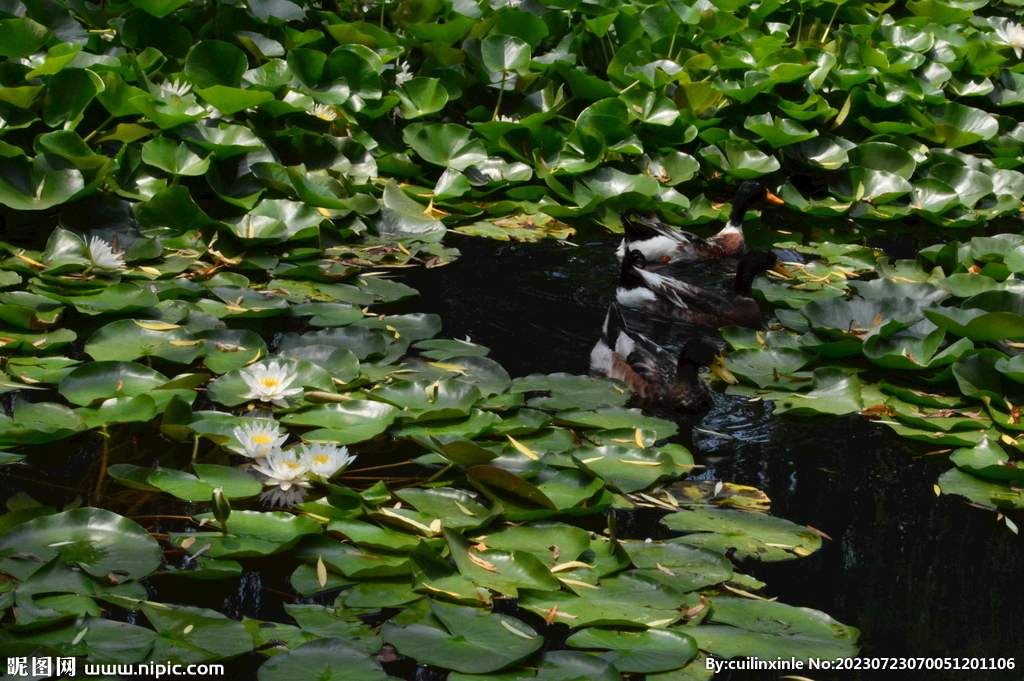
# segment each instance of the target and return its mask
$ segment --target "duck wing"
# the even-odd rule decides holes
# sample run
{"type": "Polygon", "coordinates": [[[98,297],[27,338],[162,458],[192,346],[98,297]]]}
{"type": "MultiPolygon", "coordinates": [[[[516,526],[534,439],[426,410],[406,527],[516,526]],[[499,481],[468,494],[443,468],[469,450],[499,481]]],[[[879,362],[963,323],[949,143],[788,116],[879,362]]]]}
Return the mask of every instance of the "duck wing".
{"type": "Polygon", "coordinates": [[[639,220],[646,230],[653,236],[661,236],[672,240],[680,244],[691,244],[697,247],[709,245],[707,240],[693,233],[678,229],[666,223],[645,216],[639,220]]]}
{"type": "Polygon", "coordinates": [[[718,294],[674,278],[638,269],[637,273],[642,279],[646,288],[650,290],[660,299],[676,308],[680,308],[698,314],[719,315],[730,307],[730,301],[718,294]]]}
{"type": "Polygon", "coordinates": [[[622,215],[621,219],[625,230],[625,236],[617,250],[617,256],[621,261],[627,249],[639,249],[652,265],[683,260],[699,259],[701,253],[714,248],[714,244],[695,234],[677,229],[649,215],[635,214],[630,216],[622,215]]]}
{"type": "Polygon", "coordinates": [[[674,381],[676,371],[677,359],[672,354],[643,335],[633,334],[632,351],[627,355],[623,355],[626,362],[636,374],[652,385],[665,386],[671,385],[674,381]]]}

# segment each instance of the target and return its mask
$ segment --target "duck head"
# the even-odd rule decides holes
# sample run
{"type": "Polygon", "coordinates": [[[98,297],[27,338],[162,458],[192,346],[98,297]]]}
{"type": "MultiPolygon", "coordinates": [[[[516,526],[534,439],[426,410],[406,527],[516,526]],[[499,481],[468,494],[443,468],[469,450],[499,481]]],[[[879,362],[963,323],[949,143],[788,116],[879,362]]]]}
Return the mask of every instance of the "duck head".
{"type": "Polygon", "coordinates": [[[765,201],[777,204],[784,204],[783,200],[771,192],[759,182],[754,180],[750,180],[740,184],[734,197],[732,211],[730,215],[729,223],[734,225],[742,223],[746,212],[757,203],[765,201]]]}
{"type": "Polygon", "coordinates": [[[695,375],[697,367],[705,366],[710,368],[711,372],[717,377],[728,384],[732,385],[738,382],[734,375],[725,368],[721,352],[713,342],[703,337],[693,337],[682,346],[678,360],[677,377],[684,377],[690,374],[695,375]]]}
{"type": "Polygon", "coordinates": [[[773,271],[786,278],[793,278],[794,276],[779,260],[777,256],[770,250],[758,248],[750,250],[738,258],[739,262],[736,277],[736,286],[735,291],[738,295],[749,296],[753,281],[757,276],[769,270],[773,271]]]}

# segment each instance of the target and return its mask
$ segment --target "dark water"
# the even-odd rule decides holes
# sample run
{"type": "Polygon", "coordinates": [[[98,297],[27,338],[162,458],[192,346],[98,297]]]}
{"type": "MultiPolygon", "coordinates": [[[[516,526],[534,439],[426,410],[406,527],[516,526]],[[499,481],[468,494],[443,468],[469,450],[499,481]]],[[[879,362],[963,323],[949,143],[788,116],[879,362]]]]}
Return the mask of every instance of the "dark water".
{"type": "MultiPolygon", "coordinates": [[[[717,394],[715,409],[705,418],[693,435],[695,459],[709,467],[702,477],[759,487],[772,498],[772,514],[817,528],[835,540],[807,559],[741,568],[768,583],[764,593],[788,604],[815,608],[860,629],[863,657],[1018,658],[1015,671],[898,671],[788,672],[814,679],[1024,679],[1024,602],[1018,594],[1024,569],[1024,544],[989,512],[969,506],[960,497],[935,497],[932,485],[949,464],[945,457],[924,457],[858,416],[793,420],[773,416],[767,404],[717,394]]],[[[465,256],[447,267],[417,273],[404,280],[422,291],[416,309],[442,315],[444,337],[466,337],[493,349],[491,355],[514,376],[561,371],[584,374],[617,278],[613,238],[603,237],[574,246],[551,244],[505,244],[472,238],[455,243],[465,256]]],[[[670,348],[677,348],[693,329],[630,318],[630,323],[670,348]]],[[[701,266],[687,275],[705,286],[722,277],[720,271],[701,266]]],[[[779,678],[774,674],[735,673],[732,679],[779,678]]]]}

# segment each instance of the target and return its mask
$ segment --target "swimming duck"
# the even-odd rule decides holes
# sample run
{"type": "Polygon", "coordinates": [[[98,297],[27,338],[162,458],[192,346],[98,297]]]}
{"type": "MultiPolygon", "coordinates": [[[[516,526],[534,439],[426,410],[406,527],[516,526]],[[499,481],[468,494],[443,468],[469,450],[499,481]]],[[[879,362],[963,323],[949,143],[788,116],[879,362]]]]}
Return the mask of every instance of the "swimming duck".
{"type": "Polygon", "coordinates": [[[710,327],[735,325],[759,329],[762,325],[761,310],[750,295],[754,277],[770,269],[785,277],[792,278],[792,273],[782,265],[775,254],[765,249],[754,249],[738,257],[739,263],[735,280],[735,297],[731,299],[674,278],[646,271],[646,257],[638,250],[632,250],[622,265],[620,280],[615,299],[621,306],[640,310],[658,316],[710,327]]]}
{"type": "Polygon", "coordinates": [[[685,343],[677,358],[645,336],[628,330],[618,305],[613,303],[609,308],[600,339],[591,354],[591,373],[621,380],[637,395],[642,406],[651,409],[661,408],[683,414],[703,414],[714,405],[708,388],[698,374],[699,367],[708,366],[715,375],[733,385],[737,381],[725,368],[717,347],[708,339],[701,337],[692,338],[685,343]]]}
{"type": "Polygon", "coordinates": [[[756,181],[751,180],[741,184],[736,191],[729,220],[723,229],[711,237],[703,238],[689,232],[678,230],[652,216],[635,214],[621,216],[626,235],[617,251],[619,259],[623,258],[627,248],[639,250],[651,265],[690,261],[706,258],[716,258],[740,254],[746,249],[743,231],[743,220],[746,213],[754,204],[764,201],[780,204],[785,202],[756,181]]]}

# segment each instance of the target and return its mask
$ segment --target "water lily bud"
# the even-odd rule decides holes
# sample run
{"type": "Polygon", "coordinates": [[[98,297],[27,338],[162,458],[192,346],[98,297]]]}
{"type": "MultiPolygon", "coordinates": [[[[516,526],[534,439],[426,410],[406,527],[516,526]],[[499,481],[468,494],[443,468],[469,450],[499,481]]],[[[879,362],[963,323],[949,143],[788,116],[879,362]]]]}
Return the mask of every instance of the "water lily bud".
{"type": "Polygon", "coordinates": [[[224,493],[222,488],[217,488],[213,490],[212,501],[213,512],[214,516],[221,526],[222,532],[227,533],[227,522],[231,512],[231,508],[229,499],[224,493]]]}

